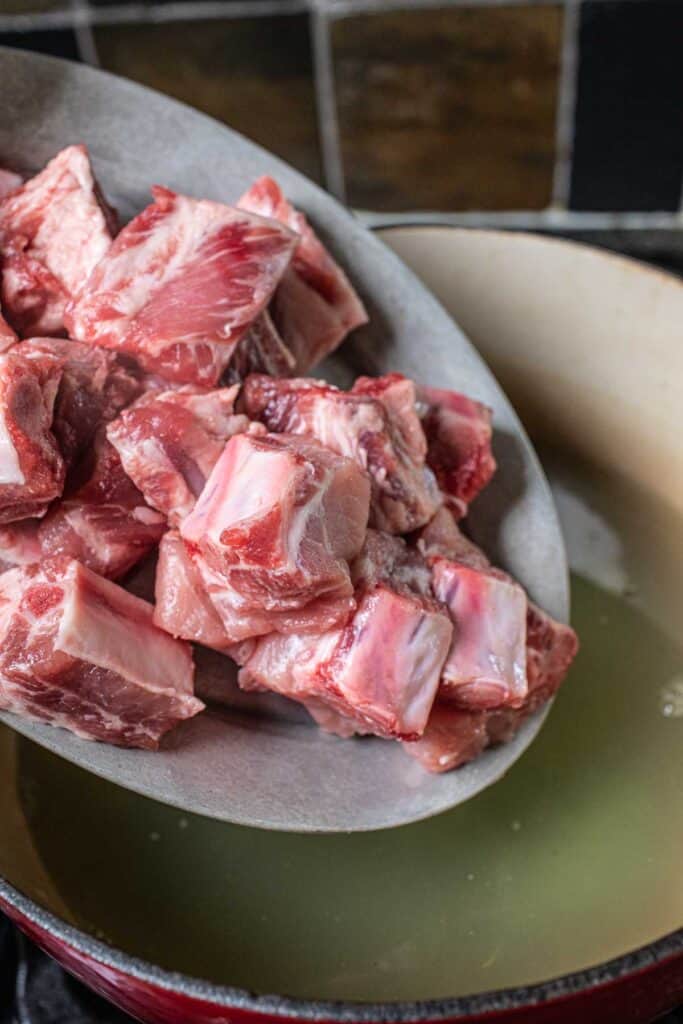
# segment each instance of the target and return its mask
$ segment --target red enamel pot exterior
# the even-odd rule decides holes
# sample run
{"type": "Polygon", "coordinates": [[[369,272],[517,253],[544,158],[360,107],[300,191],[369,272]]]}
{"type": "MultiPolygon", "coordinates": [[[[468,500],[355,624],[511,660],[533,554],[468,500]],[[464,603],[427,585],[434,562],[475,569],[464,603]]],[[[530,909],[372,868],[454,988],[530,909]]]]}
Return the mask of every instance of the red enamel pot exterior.
{"type": "Polygon", "coordinates": [[[647,1024],[683,1000],[683,929],[651,945],[599,967],[539,985],[456,999],[408,1004],[317,1003],[309,1001],[254,996],[242,991],[217,987],[182,975],[168,973],[107,947],[57,919],[0,881],[0,908],[32,940],[82,982],[126,1012],[148,1024],[288,1024],[295,1021],[314,1021],[328,1024],[376,1024],[457,1021],[486,1024],[610,1024],[647,1024]]]}

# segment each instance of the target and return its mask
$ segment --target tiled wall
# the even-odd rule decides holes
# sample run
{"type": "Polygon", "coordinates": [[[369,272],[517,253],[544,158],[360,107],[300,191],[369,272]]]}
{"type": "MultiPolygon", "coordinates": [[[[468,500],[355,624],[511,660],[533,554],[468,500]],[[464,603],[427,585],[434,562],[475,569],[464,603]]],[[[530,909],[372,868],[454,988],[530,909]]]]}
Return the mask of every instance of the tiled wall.
{"type": "Polygon", "coordinates": [[[85,60],[170,93],[212,114],[278,153],[362,212],[371,223],[443,219],[456,223],[553,230],[677,262],[683,251],[683,0],[285,0],[173,0],[127,3],[105,0],[0,0],[0,42],[85,60]]]}

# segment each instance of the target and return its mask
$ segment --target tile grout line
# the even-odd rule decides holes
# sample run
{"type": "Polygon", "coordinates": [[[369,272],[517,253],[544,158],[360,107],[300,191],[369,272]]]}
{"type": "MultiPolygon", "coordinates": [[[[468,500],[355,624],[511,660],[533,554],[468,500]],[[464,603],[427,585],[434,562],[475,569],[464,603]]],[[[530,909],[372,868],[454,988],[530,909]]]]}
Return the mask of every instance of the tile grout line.
{"type": "Polygon", "coordinates": [[[28,32],[36,30],[77,29],[82,25],[151,24],[182,21],[215,20],[231,20],[247,17],[265,17],[277,15],[294,15],[309,12],[308,0],[178,0],[167,4],[122,3],[100,8],[93,7],[64,9],[37,13],[0,14],[0,32],[28,32]]]}
{"type": "Polygon", "coordinates": [[[311,12],[311,24],[316,105],[319,137],[322,154],[324,178],[327,190],[339,200],[345,203],[346,193],[346,184],[342,157],[331,46],[330,22],[324,8],[313,0],[311,12]]]}
{"type": "Polygon", "coordinates": [[[99,59],[91,23],[88,0],[72,0],[72,8],[75,14],[80,15],[74,26],[74,31],[80,56],[82,61],[94,67],[99,67],[99,59]]]}
{"type": "MultiPolygon", "coordinates": [[[[458,7],[478,8],[491,7],[523,7],[546,6],[550,0],[318,0],[324,4],[330,18],[339,18],[350,15],[368,13],[368,14],[419,9],[436,9],[458,7]]],[[[573,0],[558,0],[563,5],[571,4],[573,0]]],[[[609,3],[613,0],[593,0],[597,3],[609,3]]],[[[626,3],[639,1],[637,0],[621,0],[626,3]]]]}
{"type": "MultiPolygon", "coordinates": [[[[332,19],[346,15],[421,8],[512,6],[527,7],[547,4],[549,0],[175,0],[169,4],[130,2],[124,1],[102,7],[89,7],[85,3],[86,11],[66,6],[59,10],[28,13],[0,14],[0,32],[18,32],[42,29],[77,28],[84,24],[155,23],[178,21],[226,19],[305,13],[313,8],[324,10],[327,16],[332,19]]],[[[597,3],[608,3],[612,0],[592,0],[597,3]]],[[[565,5],[578,0],[561,0],[565,5]]],[[[638,2],[638,0],[622,0],[622,2],[638,2]]]]}
{"type": "Polygon", "coordinates": [[[568,208],[570,200],[575,116],[578,87],[579,63],[579,36],[581,0],[565,0],[562,35],[560,75],[559,74],[555,140],[555,162],[552,193],[552,205],[558,208],[568,208]]]}

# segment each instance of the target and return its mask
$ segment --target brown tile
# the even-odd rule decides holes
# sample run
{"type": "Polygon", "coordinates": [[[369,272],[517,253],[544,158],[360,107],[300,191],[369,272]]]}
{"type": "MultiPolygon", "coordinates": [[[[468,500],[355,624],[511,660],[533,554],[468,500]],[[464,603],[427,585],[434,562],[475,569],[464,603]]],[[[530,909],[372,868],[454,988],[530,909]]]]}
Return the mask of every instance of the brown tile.
{"type": "Polygon", "coordinates": [[[306,14],[219,21],[179,22],[156,25],[100,26],[95,31],[96,44],[103,67],[176,97],[219,119],[273,151],[313,178],[321,179],[308,19],[306,14]]]}
{"type": "Polygon", "coordinates": [[[527,7],[510,6],[386,12],[349,17],[333,24],[333,48],[340,124],[349,203],[377,210],[435,209],[488,209],[541,208],[550,201],[554,156],[554,129],[562,13],[556,4],[527,7]]]}

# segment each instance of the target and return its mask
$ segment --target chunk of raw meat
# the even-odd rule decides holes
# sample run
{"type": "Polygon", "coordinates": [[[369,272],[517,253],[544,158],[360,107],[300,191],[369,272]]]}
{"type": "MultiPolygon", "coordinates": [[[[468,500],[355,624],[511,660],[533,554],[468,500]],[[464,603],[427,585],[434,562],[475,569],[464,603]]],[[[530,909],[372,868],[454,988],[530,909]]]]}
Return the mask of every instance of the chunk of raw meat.
{"type": "Polygon", "coordinates": [[[59,361],[44,353],[18,352],[18,346],[0,356],[0,524],[43,515],[51,501],[62,493],[65,471],[64,464],[51,428],[54,405],[62,372],[59,361]]]}
{"type": "Polygon", "coordinates": [[[342,342],[349,332],[367,322],[368,318],[362,303],[345,274],[320,241],[303,214],[295,209],[286,199],[277,183],[269,177],[263,177],[254,183],[238,204],[241,208],[280,221],[296,232],[300,240],[293,260],[274,296],[271,312],[278,330],[295,359],[297,372],[306,373],[342,342]]]}
{"type": "Polygon", "coordinates": [[[276,328],[268,312],[264,311],[256,320],[246,335],[238,342],[231,359],[224,379],[229,382],[242,382],[250,373],[263,373],[278,377],[288,377],[295,370],[295,360],[276,328]]]}
{"type": "Polygon", "coordinates": [[[415,738],[423,733],[438,687],[441,670],[447,655],[453,630],[451,623],[435,601],[424,591],[429,589],[428,571],[400,539],[368,531],[368,539],[355,565],[357,610],[348,624],[319,636],[285,636],[273,634],[257,641],[238,676],[243,689],[267,688],[303,703],[321,727],[342,736],[370,732],[383,737],[415,738]]]}
{"type": "Polygon", "coordinates": [[[109,249],[116,220],[112,210],[105,203],[95,180],[85,146],[79,145],[64,149],[36,176],[0,201],[0,261],[2,269],[2,302],[7,319],[22,337],[61,334],[64,330],[64,314],[67,303],[78,294],[93,269],[109,249]]]}
{"type": "Polygon", "coordinates": [[[3,317],[0,309],[0,354],[16,343],[17,339],[17,335],[16,334],[3,317]]]}
{"type": "Polygon", "coordinates": [[[487,569],[490,564],[488,558],[480,548],[462,533],[451,508],[442,505],[433,518],[415,537],[416,546],[423,556],[429,560],[436,556],[442,556],[475,569],[487,569]]]}
{"type": "Polygon", "coordinates": [[[147,506],[142,495],[125,473],[117,453],[101,430],[95,438],[92,450],[78,467],[74,475],[74,487],[64,499],[53,506],[38,528],[38,539],[42,557],[65,555],[75,558],[102,576],[117,579],[124,575],[157,545],[166,528],[165,517],[147,506]]]}
{"type": "Polygon", "coordinates": [[[4,168],[0,168],[0,199],[19,188],[23,184],[23,180],[21,176],[4,168]]]}
{"type": "Polygon", "coordinates": [[[10,523],[0,527],[0,574],[10,568],[34,563],[40,560],[42,554],[38,537],[39,519],[26,519],[15,523],[10,523]]]}
{"type": "Polygon", "coordinates": [[[176,637],[195,642],[225,652],[231,643],[220,618],[206,592],[203,581],[179,533],[172,529],[166,533],[161,541],[156,573],[154,622],[162,629],[176,637]]]}
{"type": "Polygon", "coordinates": [[[67,468],[75,464],[90,446],[99,427],[113,419],[141,393],[142,385],[133,373],[121,363],[117,354],[81,343],[62,339],[44,338],[27,341],[21,344],[16,351],[21,352],[28,350],[44,353],[60,361],[63,371],[55,404],[52,428],[67,468]]]}
{"type": "Polygon", "coordinates": [[[90,276],[81,294],[67,309],[66,322],[71,336],[89,343],[130,353],[148,373],[157,373],[171,381],[215,386],[229,361],[238,342],[267,305],[292,256],[297,237],[282,225],[218,203],[190,198],[156,186],[153,203],[126,226],[90,276]]]}
{"type": "Polygon", "coordinates": [[[359,553],[365,534],[369,508],[370,481],[353,461],[334,454],[314,441],[289,435],[239,435],[230,439],[192,513],[181,523],[181,534],[191,550],[211,598],[231,639],[237,641],[274,630],[323,629],[348,617],[354,605],[348,562],[359,553]]]}
{"type": "Polygon", "coordinates": [[[166,516],[172,525],[178,525],[192,510],[229,438],[235,434],[246,431],[265,433],[262,424],[251,424],[245,415],[234,415],[234,403],[238,386],[214,390],[188,385],[173,390],[149,391],[107,428],[107,436],[118,452],[126,473],[140,490],[148,503],[166,516]]]}
{"type": "Polygon", "coordinates": [[[437,477],[440,487],[450,500],[451,507],[462,517],[466,514],[467,506],[487,484],[495,472],[496,463],[491,450],[492,427],[490,409],[482,404],[454,391],[419,386],[417,396],[423,411],[422,423],[428,442],[427,461],[437,477]]]}
{"type": "Polygon", "coordinates": [[[428,725],[422,738],[416,742],[404,744],[404,750],[419,761],[427,770],[434,772],[448,771],[476,758],[487,746],[510,741],[527,718],[549,700],[560,686],[578,650],[578,641],[573,629],[555,621],[529,601],[527,615],[527,664],[528,694],[522,706],[516,710],[507,708],[487,711],[466,711],[438,699],[431,713],[428,725]]]}
{"type": "Polygon", "coordinates": [[[353,459],[370,474],[372,483],[371,524],[379,529],[394,533],[404,533],[422,526],[432,517],[441,500],[434,476],[425,464],[426,441],[415,410],[414,384],[396,374],[373,382],[374,394],[367,378],[361,378],[350,392],[344,392],[321,381],[304,378],[285,380],[252,374],[246,381],[239,402],[250,417],[260,419],[272,431],[312,436],[332,450],[353,459]]]}
{"type": "Polygon", "coordinates": [[[447,607],[455,628],[452,646],[443,671],[440,696],[465,708],[519,707],[527,696],[526,657],[525,651],[527,600],[524,590],[508,576],[495,570],[478,570],[444,558],[434,558],[432,566],[432,581],[436,597],[447,607]]]}
{"type": "Polygon", "coordinates": [[[162,736],[182,720],[195,716],[204,706],[193,694],[193,663],[189,647],[158,629],[152,621],[153,607],[70,559],[62,558],[4,573],[0,578],[0,707],[7,711],[69,729],[81,737],[127,747],[156,749],[162,736]]]}

